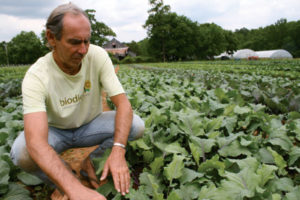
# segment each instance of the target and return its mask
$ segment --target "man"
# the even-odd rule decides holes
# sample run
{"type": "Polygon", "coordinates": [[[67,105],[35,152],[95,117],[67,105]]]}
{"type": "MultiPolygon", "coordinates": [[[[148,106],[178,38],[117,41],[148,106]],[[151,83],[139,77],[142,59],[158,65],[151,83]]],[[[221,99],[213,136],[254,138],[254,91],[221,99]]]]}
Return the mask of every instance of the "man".
{"type": "Polygon", "coordinates": [[[49,16],[46,26],[46,36],[52,51],[33,64],[24,77],[22,88],[24,115],[24,131],[17,138],[12,146],[11,155],[13,162],[28,172],[36,175],[49,184],[54,184],[72,200],[97,200],[106,198],[95,191],[84,186],[79,181],[66,166],[57,154],[69,148],[91,146],[99,144],[98,148],[90,154],[88,158],[82,164],[83,172],[94,181],[93,186],[98,187],[97,182],[91,159],[102,155],[107,148],[112,148],[110,155],[106,161],[104,169],[100,179],[104,180],[110,171],[112,175],[116,190],[123,195],[129,192],[130,176],[125,157],[125,147],[128,139],[133,140],[142,136],[144,129],[144,122],[137,116],[133,114],[130,103],[127,98],[122,87],[115,74],[113,66],[106,52],[101,48],[90,44],[91,28],[87,15],[79,8],[73,4],[69,3],[57,7],[49,16]],[[101,89],[105,90],[116,107],[116,111],[102,112],[101,89]]]}

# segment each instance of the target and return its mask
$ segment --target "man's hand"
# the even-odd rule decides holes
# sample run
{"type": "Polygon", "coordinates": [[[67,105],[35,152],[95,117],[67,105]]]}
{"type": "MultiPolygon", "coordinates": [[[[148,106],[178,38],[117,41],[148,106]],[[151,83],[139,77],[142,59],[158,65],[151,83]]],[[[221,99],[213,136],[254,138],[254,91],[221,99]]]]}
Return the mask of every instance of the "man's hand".
{"type": "Polygon", "coordinates": [[[130,175],[128,167],[125,158],[125,151],[126,150],[121,147],[117,146],[113,146],[112,151],[105,163],[102,175],[100,179],[101,180],[105,180],[109,172],[111,172],[113,179],[115,187],[115,189],[123,195],[124,195],[129,192],[130,182],[130,175]]]}
{"type": "Polygon", "coordinates": [[[83,189],[79,190],[74,190],[71,195],[69,195],[70,200],[108,200],[105,197],[96,191],[89,188],[83,186],[83,189]]]}

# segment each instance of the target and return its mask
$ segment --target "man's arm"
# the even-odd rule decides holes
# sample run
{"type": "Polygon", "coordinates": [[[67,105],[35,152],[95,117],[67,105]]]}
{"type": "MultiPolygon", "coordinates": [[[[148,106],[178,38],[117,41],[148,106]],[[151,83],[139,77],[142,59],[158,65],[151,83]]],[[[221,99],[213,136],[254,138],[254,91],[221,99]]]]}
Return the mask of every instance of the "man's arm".
{"type": "Polygon", "coordinates": [[[27,149],[32,159],[34,160],[44,173],[46,173],[51,180],[60,188],[66,193],[71,200],[80,200],[87,199],[102,200],[106,198],[96,192],[83,186],[79,181],[65,166],[58,155],[54,150],[48,143],[48,125],[47,116],[46,112],[38,112],[34,113],[24,114],[24,129],[27,149]]]}
{"type": "MultiPolygon", "coordinates": [[[[130,175],[128,167],[125,158],[125,149],[119,146],[113,146],[112,151],[105,164],[101,178],[103,181],[107,176],[109,171],[111,172],[116,190],[124,195],[129,192],[130,182],[130,175]]],[[[116,107],[117,111],[116,110],[115,125],[114,142],[119,143],[126,145],[132,123],[133,116],[133,112],[130,103],[125,94],[121,94],[111,97],[112,101],[116,107]]]]}

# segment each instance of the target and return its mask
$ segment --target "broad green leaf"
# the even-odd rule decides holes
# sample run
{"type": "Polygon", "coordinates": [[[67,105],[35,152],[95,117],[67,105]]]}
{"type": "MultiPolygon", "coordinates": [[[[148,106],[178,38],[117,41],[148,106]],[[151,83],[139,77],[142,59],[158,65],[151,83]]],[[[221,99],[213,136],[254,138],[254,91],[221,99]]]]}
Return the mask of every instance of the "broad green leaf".
{"type": "Polygon", "coordinates": [[[294,184],[292,179],[286,177],[282,177],[284,178],[281,178],[277,180],[276,180],[275,184],[277,188],[278,191],[290,192],[293,191],[294,187],[294,184]]]}
{"type": "Polygon", "coordinates": [[[300,148],[295,146],[291,149],[291,153],[290,151],[289,156],[288,165],[291,166],[299,159],[300,155],[300,148]]]}
{"type": "Polygon", "coordinates": [[[193,136],[190,137],[190,138],[193,143],[198,146],[201,151],[200,155],[201,153],[202,157],[204,153],[207,153],[211,152],[212,147],[215,145],[215,140],[211,139],[201,139],[197,137],[193,136]]]}
{"type": "Polygon", "coordinates": [[[255,171],[258,169],[259,165],[259,163],[256,158],[252,157],[248,157],[244,159],[228,159],[229,161],[233,163],[237,163],[238,167],[239,165],[240,170],[242,170],[246,168],[247,168],[254,172],[255,171]]]}
{"type": "Polygon", "coordinates": [[[232,133],[234,129],[237,124],[237,116],[232,116],[230,117],[225,117],[223,121],[222,122],[222,127],[226,127],[226,128],[228,132],[228,133],[232,133]]]}
{"type": "Polygon", "coordinates": [[[104,184],[97,188],[97,192],[98,192],[103,195],[106,196],[107,196],[112,193],[116,193],[117,191],[115,189],[113,181],[111,177],[109,177],[108,180],[108,182],[104,184]]]}
{"type": "Polygon", "coordinates": [[[209,107],[211,111],[217,111],[225,108],[227,106],[224,104],[222,104],[218,102],[213,100],[214,99],[210,99],[208,100],[209,104],[209,107]]]}
{"type": "Polygon", "coordinates": [[[43,183],[43,181],[37,177],[31,174],[27,173],[23,171],[21,172],[17,175],[18,179],[24,183],[26,185],[34,186],[43,183]]]}
{"type": "Polygon", "coordinates": [[[10,168],[7,162],[4,162],[6,161],[0,159],[0,194],[2,194],[6,193],[8,189],[8,185],[9,177],[10,168]]]}
{"type": "Polygon", "coordinates": [[[167,200],[182,200],[182,196],[184,196],[184,194],[182,194],[182,192],[178,190],[172,190],[170,194],[168,196],[167,200]]]}
{"type": "Polygon", "coordinates": [[[7,149],[5,145],[1,146],[0,147],[0,158],[1,160],[1,156],[5,155],[5,154],[9,155],[9,152],[7,152],[7,149]]]}
{"type": "Polygon", "coordinates": [[[224,173],[225,165],[223,162],[219,161],[219,157],[220,156],[216,155],[214,157],[209,160],[204,161],[206,162],[201,163],[201,164],[198,169],[198,171],[202,173],[206,173],[214,169],[217,169],[219,173],[219,174],[223,174],[224,173]]]}
{"type": "Polygon", "coordinates": [[[268,181],[274,178],[275,174],[275,172],[278,168],[272,165],[268,165],[264,164],[257,170],[257,173],[260,177],[261,180],[260,181],[259,186],[263,188],[268,181]]]}
{"type": "Polygon", "coordinates": [[[241,115],[246,114],[251,112],[251,109],[248,107],[241,107],[237,105],[234,109],[234,113],[241,115]]]}
{"type": "Polygon", "coordinates": [[[9,186],[8,192],[3,196],[2,200],[31,200],[33,199],[29,196],[30,194],[30,192],[26,189],[20,185],[15,183],[10,183],[9,186]]]}
{"type": "Polygon", "coordinates": [[[178,154],[182,154],[186,156],[188,155],[188,152],[184,149],[186,148],[180,147],[182,146],[178,143],[180,142],[176,142],[169,144],[165,147],[164,151],[170,153],[178,154]]]}
{"type": "Polygon", "coordinates": [[[144,188],[145,187],[141,186],[137,189],[139,190],[137,190],[130,188],[130,192],[125,196],[131,200],[150,200],[149,196],[147,196],[144,190],[144,188]]]}
{"type": "Polygon", "coordinates": [[[236,174],[236,173],[225,172],[225,176],[228,180],[222,180],[221,183],[221,190],[226,194],[229,190],[230,192],[230,197],[233,199],[242,199],[246,197],[250,198],[254,197],[257,185],[259,184],[260,180],[260,176],[258,175],[250,169],[245,167],[242,171],[236,174]]]}
{"type": "Polygon", "coordinates": [[[247,147],[242,146],[238,140],[235,140],[233,141],[227,145],[222,146],[222,148],[220,148],[218,152],[219,152],[220,155],[225,157],[229,156],[232,157],[236,157],[242,155],[251,155],[251,153],[248,149],[247,147]]]}
{"type": "Polygon", "coordinates": [[[281,155],[280,155],[270,147],[267,147],[267,149],[272,155],[274,159],[276,165],[278,166],[279,170],[279,174],[281,175],[285,175],[287,174],[287,170],[286,172],[285,168],[287,165],[285,161],[281,155]]]}
{"type": "Polygon", "coordinates": [[[262,148],[260,149],[258,154],[261,159],[261,162],[270,164],[274,164],[275,162],[273,157],[270,151],[269,152],[266,148],[262,148]]]}
{"type": "Polygon", "coordinates": [[[122,200],[122,195],[119,193],[118,193],[111,199],[114,200],[122,200]]]}
{"type": "Polygon", "coordinates": [[[200,156],[201,149],[200,151],[199,148],[199,147],[193,143],[191,142],[189,142],[189,147],[191,151],[193,157],[198,167],[200,163],[199,162],[201,154],[200,156]]]}
{"type": "Polygon", "coordinates": [[[226,116],[230,116],[235,113],[233,113],[233,112],[236,105],[235,104],[231,104],[225,107],[223,115],[226,116]]]}
{"type": "Polygon", "coordinates": [[[281,200],[281,195],[276,193],[277,194],[272,194],[272,200],[281,200]]]}
{"type": "Polygon", "coordinates": [[[143,151],[142,153],[143,157],[143,161],[146,163],[150,163],[153,159],[154,157],[154,153],[151,151],[143,151]]]}
{"type": "Polygon", "coordinates": [[[213,120],[208,120],[207,125],[206,123],[205,129],[206,133],[209,133],[219,129],[222,125],[222,122],[224,118],[225,117],[221,116],[220,117],[212,119],[213,120]]]}
{"type": "Polygon", "coordinates": [[[136,141],[136,145],[141,149],[145,150],[149,150],[152,148],[150,147],[145,143],[143,139],[140,139],[136,141]]]}
{"type": "MultiPolygon", "coordinates": [[[[214,184],[210,184],[209,187],[205,186],[201,187],[201,189],[199,195],[198,200],[228,200],[230,199],[226,199],[223,195],[224,194],[220,194],[219,188],[218,190],[214,184]]],[[[229,190],[228,193],[230,192],[229,190]]]]}
{"type": "Polygon", "coordinates": [[[225,103],[229,103],[229,99],[225,92],[224,92],[222,88],[216,88],[214,91],[216,96],[217,96],[219,101],[224,104],[225,103]]]}
{"type": "Polygon", "coordinates": [[[298,140],[300,140],[300,119],[297,119],[293,120],[293,121],[289,123],[289,129],[296,134],[297,141],[298,140]]]}
{"type": "Polygon", "coordinates": [[[247,147],[253,143],[253,141],[252,140],[248,140],[243,137],[242,136],[240,143],[242,146],[247,147]]]}
{"type": "Polygon", "coordinates": [[[93,161],[94,166],[96,171],[96,175],[101,175],[101,171],[102,172],[106,161],[111,152],[111,149],[107,149],[102,156],[98,158],[94,158],[93,161]]]}
{"type": "Polygon", "coordinates": [[[159,156],[161,157],[156,157],[154,160],[150,165],[151,170],[152,174],[159,174],[160,171],[164,164],[164,160],[163,156],[159,156]]]}
{"type": "Polygon", "coordinates": [[[182,175],[182,171],[184,167],[184,163],[183,161],[185,157],[178,155],[174,154],[173,157],[173,159],[171,163],[166,166],[168,167],[164,167],[164,173],[166,177],[169,181],[172,181],[173,179],[177,179],[181,177],[182,175]]]}
{"type": "Polygon", "coordinates": [[[283,199],[285,200],[299,200],[300,194],[300,186],[297,186],[294,190],[286,194],[286,198],[283,199]]]}
{"type": "Polygon", "coordinates": [[[195,183],[186,183],[188,184],[181,185],[180,190],[183,195],[183,198],[181,199],[187,200],[194,199],[198,198],[200,189],[201,189],[201,186],[199,184],[195,183]]]}
{"type": "Polygon", "coordinates": [[[197,114],[192,114],[188,115],[184,115],[180,116],[180,122],[178,125],[181,130],[184,131],[185,134],[197,136],[203,135],[205,134],[203,128],[203,124],[199,119],[199,115],[197,114]]]}
{"type": "Polygon", "coordinates": [[[283,150],[288,151],[290,150],[293,145],[290,139],[288,138],[271,138],[267,141],[273,145],[275,145],[280,146],[283,150]]]}
{"type": "Polygon", "coordinates": [[[4,145],[6,142],[7,137],[8,139],[8,134],[4,132],[3,131],[2,133],[0,129],[0,145],[4,145]]]}
{"type": "Polygon", "coordinates": [[[188,168],[183,168],[182,173],[182,175],[179,180],[180,180],[180,183],[183,184],[192,182],[194,179],[199,178],[204,176],[204,174],[198,172],[188,168]]]}
{"type": "Polygon", "coordinates": [[[162,192],[164,188],[163,187],[156,178],[152,175],[146,172],[145,172],[141,174],[140,175],[140,183],[145,186],[145,192],[149,195],[153,197],[153,199],[158,200],[163,200],[163,194],[162,192]]]}

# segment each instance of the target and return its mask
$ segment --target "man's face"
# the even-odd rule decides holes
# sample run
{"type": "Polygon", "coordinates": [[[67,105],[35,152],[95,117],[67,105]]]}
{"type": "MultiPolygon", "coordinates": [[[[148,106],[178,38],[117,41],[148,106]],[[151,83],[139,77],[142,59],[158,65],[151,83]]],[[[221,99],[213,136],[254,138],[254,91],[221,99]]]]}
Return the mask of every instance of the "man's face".
{"type": "Polygon", "coordinates": [[[89,21],[83,14],[75,15],[71,13],[66,13],[63,19],[63,26],[62,35],[60,40],[53,38],[54,45],[50,43],[53,47],[54,51],[53,52],[53,56],[55,60],[59,67],[63,69],[75,70],[75,72],[78,72],[81,62],[83,58],[88,51],[90,38],[91,36],[90,25],[89,21]]]}

